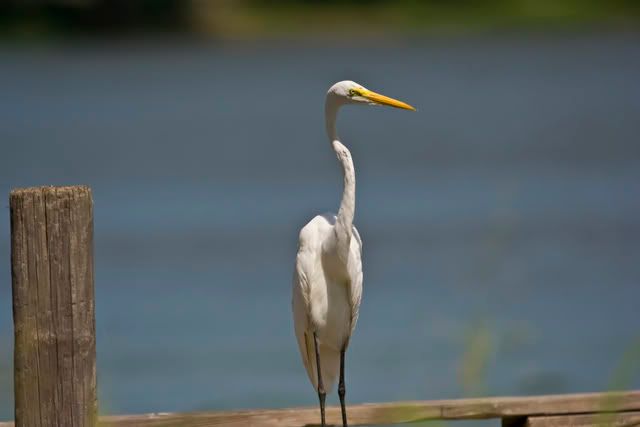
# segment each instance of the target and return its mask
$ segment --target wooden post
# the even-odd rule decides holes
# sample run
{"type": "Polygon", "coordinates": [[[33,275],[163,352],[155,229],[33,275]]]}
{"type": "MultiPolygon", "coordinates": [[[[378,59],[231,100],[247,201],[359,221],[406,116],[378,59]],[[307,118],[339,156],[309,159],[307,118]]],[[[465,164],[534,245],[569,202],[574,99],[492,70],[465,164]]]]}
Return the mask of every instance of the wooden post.
{"type": "Polygon", "coordinates": [[[92,195],[88,187],[77,186],[73,187],[43,187],[13,190],[10,195],[12,282],[15,349],[14,353],[15,421],[17,427],[74,426],[95,426],[97,419],[95,334],[94,297],[92,195]]]}

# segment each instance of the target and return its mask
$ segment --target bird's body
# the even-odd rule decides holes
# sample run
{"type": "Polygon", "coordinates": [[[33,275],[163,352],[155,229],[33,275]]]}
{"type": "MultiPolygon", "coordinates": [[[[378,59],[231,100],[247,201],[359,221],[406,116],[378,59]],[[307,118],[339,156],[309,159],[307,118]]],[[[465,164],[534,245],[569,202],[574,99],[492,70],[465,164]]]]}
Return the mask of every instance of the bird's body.
{"type": "Polygon", "coordinates": [[[300,233],[293,282],[293,295],[292,302],[295,331],[302,359],[310,380],[319,395],[322,426],[326,425],[324,407],[326,392],[331,390],[339,374],[338,394],[340,398],[343,426],[347,427],[344,378],[344,356],[352,333],[357,321],[362,294],[362,241],[353,223],[355,212],[355,171],[350,151],[339,140],[336,129],[336,119],[339,108],[347,104],[385,105],[414,110],[411,106],[368,90],[353,81],[345,81],[334,84],[328,91],[325,106],[325,117],[327,134],[343,170],[344,186],[340,207],[337,214],[318,215],[303,227],[300,233]]]}
{"type": "Polygon", "coordinates": [[[362,266],[361,259],[362,243],[354,225],[352,230],[354,236],[351,240],[346,272],[339,268],[336,261],[331,259],[331,255],[322,251],[322,242],[329,240],[334,230],[337,215],[331,214],[315,216],[300,232],[299,245],[294,274],[293,303],[295,332],[304,365],[314,389],[318,387],[313,335],[314,329],[318,338],[323,384],[326,392],[330,392],[339,372],[340,364],[340,351],[346,348],[358,315],[362,292],[362,266]]]}

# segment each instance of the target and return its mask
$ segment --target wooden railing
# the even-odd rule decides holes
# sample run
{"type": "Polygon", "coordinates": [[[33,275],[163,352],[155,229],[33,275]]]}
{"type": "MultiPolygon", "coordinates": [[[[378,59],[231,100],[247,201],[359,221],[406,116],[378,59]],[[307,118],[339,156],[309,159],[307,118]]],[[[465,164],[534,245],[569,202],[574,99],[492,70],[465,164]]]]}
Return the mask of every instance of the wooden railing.
{"type": "MultiPolygon", "coordinates": [[[[97,417],[93,259],[93,210],[91,190],[86,187],[42,187],[11,191],[10,199],[11,220],[12,280],[15,344],[14,363],[15,427],[144,426],[164,426],[197,427],[216,426],[295,427],[317,425],[320,416],[317,408],[299,408],[187,413],[163,413],[97,417]]],[[[430,420],[501,419],[502,425],[511,427],[602,426],[640,426],[640,391],[521,397],[495,397],[471,399],[348,405],[349,422],[351,426],[396,424],[430,420]]],[[[341,425],[339,407],[328,407],[327,420],[330,425],[341,425]]],[[[0,427],[14,426],[14,422],[0,422],[0,427]]]]}
{"type": "MultiPolygon", "coordinates": [[[[516,427],[605,426],[640,426],[640,391],[575,394],[520,397],[494,397],[467,399],[386,403],[352,405],[348,407],[350,426],[369,426],[408,423],[431,420],[501,419],[502,426],[516,427]]],[[[242,426],[265,427],[297,427],[317,425],[319,418],[319,410],[314,408],[273,409],[184,413],[159,413],[135,415],[105,416],[99,418],[99,426],[110,427],[153,427],[168,426],[191,427],[238,427],[242,426]]],[[[329,425],[341,426],[340,407],[333,406],[327,409],[327,421],[329,425]]],[[[14,426],[12,422],[0,423],[0,427],[14,426]]]]}
{"type": "MultiPolygon", "coordinates": [[[[619,426],[640,425],[640,391],[621,393],[600,393],[521,397],[502,397],[450,400],[387,403],[355,405],[348,407],[350,425],[357,426],[399,424],[430,420],[502,419],[502,426],[522,426],[541,427],[564,426],[619,426]]],[[[251,426],[274,427],[298,427],[318,424],[320,411],[316,408],[294,408],[290,409],[207,412],[187,414],[154,414],[138,416],[103,417],[100,426],[201,426],[219,426],[230,427],[251,426]]],[[[342,426],[339,407],[329,407],[326,418],[330,425],[342,426]]]]}

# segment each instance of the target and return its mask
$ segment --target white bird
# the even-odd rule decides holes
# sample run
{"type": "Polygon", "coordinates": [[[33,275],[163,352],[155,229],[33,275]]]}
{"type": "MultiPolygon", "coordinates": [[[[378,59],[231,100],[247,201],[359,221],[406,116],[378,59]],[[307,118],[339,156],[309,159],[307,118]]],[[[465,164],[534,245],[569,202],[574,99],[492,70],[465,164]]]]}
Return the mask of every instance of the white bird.
{"type": "Polygon", "coordinates": [[[375,93],[352,81],[342,81],[333,85],[326,94],[325,117],[327,134],[344,172],[344,188],[338,214],[325,214],[316,216],[301,229],[299,236],[299,243],[293,280],[293,294],[292,303],[295,332],[303,362],[310,380],[319,397],[321,417],[321,425],[325,427],[325,392],[330,391],[339,373],[338,393],[340,398],[343,426],[347,426],[345,403],[344,368],[344,355],[357,320],[362,293],[363,280],[361,255],[362,243],[358,232],[353,224],[355,209],[355,170],[350,152],[339,140],[336,129],[336,116],[340,107],[349,104],[384,105],[415,111],[413,107],[403,102],[375,93]]]}

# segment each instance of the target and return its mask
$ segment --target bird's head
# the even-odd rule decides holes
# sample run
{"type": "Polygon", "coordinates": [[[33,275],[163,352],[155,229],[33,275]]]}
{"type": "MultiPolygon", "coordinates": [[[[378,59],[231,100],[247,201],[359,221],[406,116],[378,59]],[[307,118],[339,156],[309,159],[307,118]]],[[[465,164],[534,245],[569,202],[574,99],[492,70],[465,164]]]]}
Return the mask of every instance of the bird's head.
{"type": "Polygon", "coordinates": [[[340,105],[349,104],[382,105],[403,109],[415,111],[416,109],[410,105],[401,101],[379,94],[370,90],[355,82],[346,80],[334,84],[328,91],[328,96],[340,105]]]}

